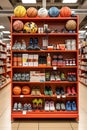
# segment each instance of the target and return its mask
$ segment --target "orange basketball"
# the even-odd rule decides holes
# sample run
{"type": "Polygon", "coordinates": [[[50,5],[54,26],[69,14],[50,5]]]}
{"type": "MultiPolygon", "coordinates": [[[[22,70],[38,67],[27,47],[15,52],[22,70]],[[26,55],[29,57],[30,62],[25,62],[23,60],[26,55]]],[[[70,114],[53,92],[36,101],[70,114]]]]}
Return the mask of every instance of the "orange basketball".
{"type": "Polygon", "coordinates": [[[13,94],[18,95],[22,94],[21,93],[21,87],[19,86],[14,86],[13,90],[13,94]]]}
{"type": "Polygon", "coordinates": [[[22,21],[21,20],[18,20],[14,21],[13,25],[13,29],[16,31],[21,31],[22,30],[24,25],[22,21]]]}
{"type": "Polygon", "coordinates": [[[31,7],[27,9],[27,16],[30,17],[36,17],[38,12],[36,8],[32,7],[31,7]]]}
{"type": "Polygon", "coordinates": [[[28,86],[23,86],[22,89],[22,94],[27,95],[30,93],[30,87],[28,86]]]}
{"type": "Polygon", "coordinates": [[[68,7],[62,7],[60,11],[60,16],[63,17],[70,17],[71,15],[71,9],[68,7]]]}

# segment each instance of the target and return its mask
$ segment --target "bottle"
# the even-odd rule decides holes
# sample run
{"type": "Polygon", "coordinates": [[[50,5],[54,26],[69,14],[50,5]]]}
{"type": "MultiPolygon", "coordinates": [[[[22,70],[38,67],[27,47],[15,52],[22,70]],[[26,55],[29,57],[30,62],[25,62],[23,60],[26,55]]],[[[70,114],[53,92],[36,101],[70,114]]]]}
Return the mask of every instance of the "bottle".
{"type": "Polygon", "coordinates": [[[48,53],[47,60],[47,66],[51,66],[51,58],[50,53],[48,53]]]}

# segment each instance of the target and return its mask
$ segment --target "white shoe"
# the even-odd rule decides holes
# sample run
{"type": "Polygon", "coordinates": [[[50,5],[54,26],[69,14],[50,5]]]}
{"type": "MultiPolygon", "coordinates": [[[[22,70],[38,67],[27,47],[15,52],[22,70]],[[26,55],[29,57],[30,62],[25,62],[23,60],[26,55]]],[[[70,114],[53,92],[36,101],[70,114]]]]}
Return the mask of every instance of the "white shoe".
{"type": "Polygon", "coordinates": [[[49,111],[50,110],[49,101],[45,101],[45,109],[44,107],[45,111],[49,111]]]}

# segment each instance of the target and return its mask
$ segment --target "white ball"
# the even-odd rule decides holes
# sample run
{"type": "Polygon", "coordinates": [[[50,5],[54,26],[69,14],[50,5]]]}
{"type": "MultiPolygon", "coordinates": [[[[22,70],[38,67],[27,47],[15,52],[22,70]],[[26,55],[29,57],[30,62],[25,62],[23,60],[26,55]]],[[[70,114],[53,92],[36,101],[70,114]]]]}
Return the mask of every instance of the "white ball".
{"type": "Polygon", "coordinates": [[[38,16],[41,17],[46,17],[48,14],[48,12],[46,8],[40,8],[38,11],[38,16]]]}

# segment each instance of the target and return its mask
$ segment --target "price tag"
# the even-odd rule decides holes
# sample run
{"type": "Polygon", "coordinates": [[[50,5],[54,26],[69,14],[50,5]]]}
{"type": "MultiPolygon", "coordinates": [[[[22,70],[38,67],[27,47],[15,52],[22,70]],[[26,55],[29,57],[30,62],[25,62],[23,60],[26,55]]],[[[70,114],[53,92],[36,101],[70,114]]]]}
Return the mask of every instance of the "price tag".
{"type": "Polygon", "coordinates": [[[20,95],[20,98],[23,98],[24,96],[25,95],[20,95]]]}
{"type": "Polygon", "coordinates": [[[62,95],[62,98],[66,98],[66,95],[62,95]]]}
{"type": "Polygon", "coordinates": [[[58,100],[60,97],[60,95],[57,95],[58,100]]]}
{"type": "Polygon", "coordinates": [[[26,115],[26,111],[25,110],[21,113],[24,115],[26,115]]]}
{"type": "Polygon", "coordinates": [[[53,70],[57,70],[57,66],[53,66],[53,70]]]}

